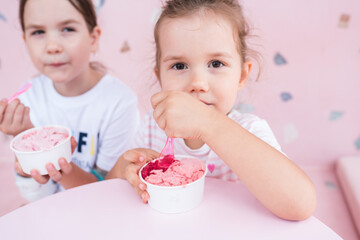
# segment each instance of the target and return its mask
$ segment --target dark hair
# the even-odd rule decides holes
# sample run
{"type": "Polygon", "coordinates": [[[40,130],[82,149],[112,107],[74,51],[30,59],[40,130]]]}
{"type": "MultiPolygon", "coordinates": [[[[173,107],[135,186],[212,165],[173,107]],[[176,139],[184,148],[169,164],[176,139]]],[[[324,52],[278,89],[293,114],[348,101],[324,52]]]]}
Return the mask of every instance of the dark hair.
{"type": "MultiPolygon", "coordinates": [[[[68,0],[74,7],[83,16],[88,28],[89,32],[92,32],[95,26],[96,27],[97,25],[97,19],[95,9],[93,4],[91,0],[68,0]]],[[[19,11],[19,17],[22,30],[25,31],[24,16],[24,14],[25,6],[28,1],[29,0],[20,0],[19,11]]]]}
{"type": "Polygon", "coordinates": [[[237,48],[243,63],[250,56],[259,63],[260,56],[258,52],[249,48],[246,40],[249,36],[250,29],[249,25],[244,16],[242,8],[237,0],[168,0],[162,8],[162,12],[154,28],[154,34],[156,49],[156,68],[159,72],[159,62],[161,54],[159,43],[159,28],[163,20],[169,18],[175,18],[189,16],[202,10],[209,11],[222,15],[225,18],[233,25],[235,41],[238,43],[237,48]]]}

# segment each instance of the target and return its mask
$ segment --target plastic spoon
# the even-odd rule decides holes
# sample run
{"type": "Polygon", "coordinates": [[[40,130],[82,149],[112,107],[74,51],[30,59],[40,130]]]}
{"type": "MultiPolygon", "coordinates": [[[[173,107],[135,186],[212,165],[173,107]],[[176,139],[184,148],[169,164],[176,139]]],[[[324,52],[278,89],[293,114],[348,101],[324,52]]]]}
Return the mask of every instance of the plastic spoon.
{"type": "Polygon", "coordinates": [[[168,137],[165,145],[163,149],[160,154],[159,159],[159,164],[160,162],[162,166],[163,165],[169,166],[175,161],[174,156],[174,139],[168,137]]]}
{"type": "Polygon", "coordinates": [[[18,91],[8,99],[8,104],[18,97],[20,95],[25,92],[30,88],[32,87],[32,84],[28,82],[26,83],[18,89],[18,91]]]}

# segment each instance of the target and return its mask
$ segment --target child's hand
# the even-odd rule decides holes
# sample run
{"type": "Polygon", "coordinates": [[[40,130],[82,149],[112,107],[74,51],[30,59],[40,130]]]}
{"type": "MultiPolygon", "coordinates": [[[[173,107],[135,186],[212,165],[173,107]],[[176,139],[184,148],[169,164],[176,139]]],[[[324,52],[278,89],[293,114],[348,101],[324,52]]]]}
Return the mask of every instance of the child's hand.
{"type": "Polygon", "coordinates": [[[14,136],[25,130],[32,128],[33,124],[31,123],[29,114],[30,110],[29,108],[24,106],[17,98],[9,104],[7,103],[7,99],[2,99],[0,102],[0,131],[5,134],[14,136]]]}
{"type": "Polygon", "coordinates": [[[18,175],[25,177],[31,177],[31,175],[27,174],[24,172],[23,171],[20,164],[17,159],[16,157],[15,168],[15,169],[18,175]]]}
{"type": "Polygon", "coordinates": [[[133,149],[126,152],[119,158],[117,162],[113,168],[109,173],[106,178],[119,178],[126,179],[130,183],[145,204],[149,200],[149,195],[146,191],[146,185],[139,179],[138,173],[141,167],[147,162],[159,157],[159,153],[153,150],[149,149],[137,148],[139,149],[133,149]]]}
{"type": "MultiPolygon", "coordinates": [[[[50,178],[54,181],[57,182],[61,181],[63,177],[63,175],[66,175],[70,173],[72,169],[72,165],[65,160],[67,159],[61,158],[58,160],[61,171],[60,169],[59,172],[52,163],[47,163],[46,168],[49,174],[47,175],[40,175],[40,173],[35,169],[31,170],[31,174],[30,176],[36,181],[41,184],[44,184],[48,182],[50,178]]],[[[72,154],[75,150],[77,145],[77,143],[73,137],[71,137],[71,142],[72,154]]]]}
{"type": "Polygon", "coordinates": [[[214,109],[187,93],[179,91],[163,91],[152,96],[151,99],[152,105],[154,109],[153,115],[155,120],[160,128],[163,129],[168,137],[172,137],[190,139],[201,139],[203,132],[211,122],[215,113],[214,109]]]}

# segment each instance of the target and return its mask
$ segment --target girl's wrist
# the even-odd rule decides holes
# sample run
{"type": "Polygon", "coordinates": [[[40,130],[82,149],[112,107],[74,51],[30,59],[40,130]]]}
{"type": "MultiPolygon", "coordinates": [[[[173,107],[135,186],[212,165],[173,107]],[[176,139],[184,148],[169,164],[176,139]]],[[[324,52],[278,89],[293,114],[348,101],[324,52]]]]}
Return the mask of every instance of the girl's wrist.
{"type": "Polygon", "coordinates": [[[215,133],[221,126],[222,118],[227,116],[224,116],[220,113],[214,109],[209,109],[204,119],[204,120],[200,126],[200,132],[201,138],[205,143],[217,133],[215,133]]]}

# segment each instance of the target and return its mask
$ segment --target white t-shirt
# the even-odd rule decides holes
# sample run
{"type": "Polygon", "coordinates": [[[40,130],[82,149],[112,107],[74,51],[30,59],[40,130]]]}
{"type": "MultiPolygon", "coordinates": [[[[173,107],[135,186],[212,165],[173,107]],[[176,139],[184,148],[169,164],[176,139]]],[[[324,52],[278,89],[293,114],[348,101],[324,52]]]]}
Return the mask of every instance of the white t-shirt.
{"type": "MultiPolygon", "coordinates": [[[[230,181],[236,181],[239,179],[236,175],[216,154],[210,147],[205,144],[200,149],[191,149],[187,147],[183,139],[177,137],[174,141],[174,151],[175,155],[185,155],[194,157],[205,161],[209,170],[207,176],[218,178],[230,181]]],[[[252,114],[246,113],[240,113],[234,110],[232,110],[228,115],[228,117],[236,122],[244,128],[276,149],[280,151],[282,150],[276,139],[272,131],[266,121],[252,114]]],[[[160,153],[165,144],[167,137],[164,131],[158,127],[151,113],[145,116],[141,126],[134,140],[133,147],[140,148],[149,148],[159,152],[160,153]]]]}
{"type": "Polygon", "coordinates": [[[88,172],[95,166],[107,171],[111,169],[119,157],[129,148],[129,144],[136,133],[139,121],[139,115],[137,107],[137,97],[127,86],[118,79],[110,75],[106,75],[91,89],[82,95],[73,97],[65,97],[59,94],[55,89],[51,80],[43,75],[41,75],[29,81],[34,85],[27,92],[20,96],[21,102],[30,107],[30,117],[32,122],[35,127],[47,125],[61,125],[69,127],[78,145],[73,155],[72,161],[84,170],[88,172]]]}

